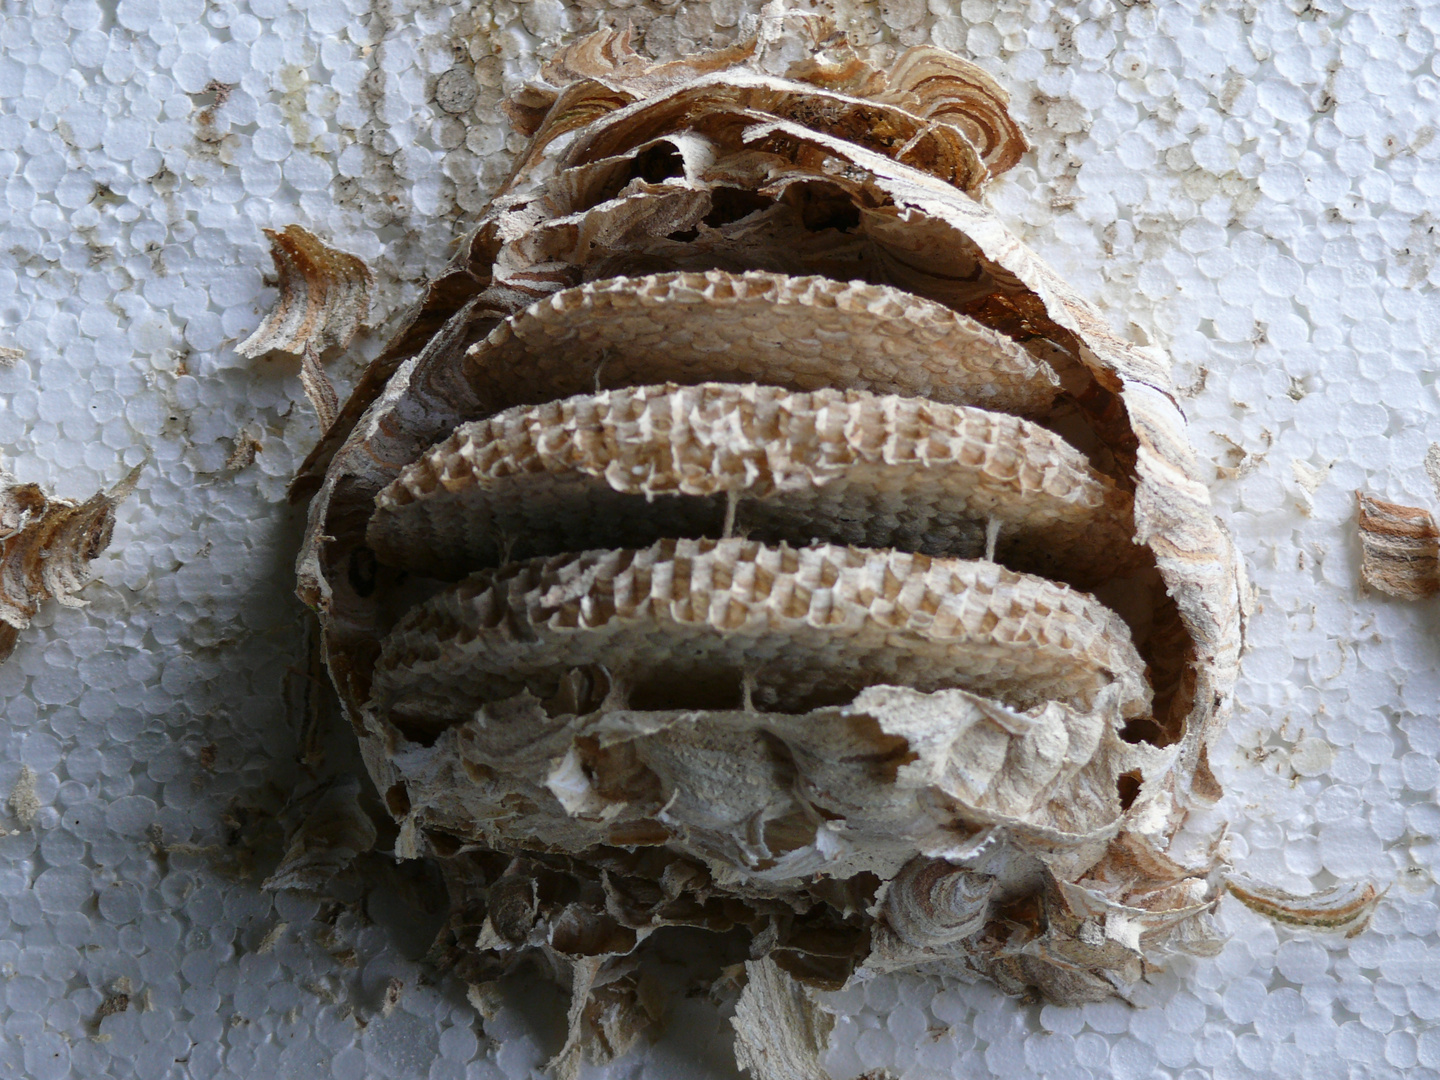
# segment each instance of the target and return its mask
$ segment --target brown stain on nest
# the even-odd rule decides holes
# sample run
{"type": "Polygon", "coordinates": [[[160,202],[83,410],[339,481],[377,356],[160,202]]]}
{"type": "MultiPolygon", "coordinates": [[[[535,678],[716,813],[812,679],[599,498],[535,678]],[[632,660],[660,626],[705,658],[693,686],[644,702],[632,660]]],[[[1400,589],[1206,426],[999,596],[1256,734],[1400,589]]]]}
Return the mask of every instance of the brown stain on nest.
{"type": "MultiPolygon", "coordinates": [[[[313,84],[307,69],[301,65],[287,64],[280,69],[280,80],[284,91],[280,97],[279,104],[285,124],[296,147],[322,153],[318,142],[325,126],[322,120],[319,130],[313,129],[310,121],[309,92],[313,84]]],[[[333,96],[336,91],[323,86],[323,92],[333,96]]]]}
{"type": "Polygon", "coordinates": [[[234,153],[239,144],[239,136],[220,128],[220,114],[235,88],[235,84],[227,84],[212,80],[197,97],[201,107],[195,116],[194,145],[198,157],[215,159],[226,165],[233,164],[234,153]]]}

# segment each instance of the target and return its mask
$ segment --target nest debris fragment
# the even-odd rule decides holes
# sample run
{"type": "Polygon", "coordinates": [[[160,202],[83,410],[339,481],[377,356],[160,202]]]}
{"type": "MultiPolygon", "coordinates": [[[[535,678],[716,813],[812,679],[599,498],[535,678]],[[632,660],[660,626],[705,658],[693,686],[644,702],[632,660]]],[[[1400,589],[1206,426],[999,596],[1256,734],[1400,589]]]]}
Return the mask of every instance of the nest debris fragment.
{"type": "Polygon", "coordinates": [[[300,358],[300,378],[306,394],[316,412],[323,433],[335,423],[339,399],[321,364],[322,355],[348,347],[365,323],[375,282],[373,272],[362,258],[330,246],[301,225],[292,224],[281,230],[262,229],[270,241],[279,292],[276,305],[252,334],[235,346],[238,355],[253,358],[275,351],[300,358]]]}
{"type": "Polygon", "coordinates": [[[330,246],[299,224],[290,224],[282,230],[262,229],[270,241],[279,294],[276,305],[255,331],[236,346],[237,354],[253,358],[273,350],[299,356],[310,350],[318,353],[347,348],[366,321],[375,276],[363,259],[330,246]]]}
{"type": "Polygon", "coordinates": [[[1440,529],[1429,511],[1381,500],[1357,491],[1359,533],[1362,547],[1361,576],[1367,584],[1388,595],[1407,600],[1425,599],[1440,591],[1440,529]]]}
{"type": "Polygon", "coordinates": [[[1242,570],[1199,477],[1162,354],[1123,340],[975,196],[1026,150],[998,84],[972,63],[923,45],[881,68],[813,18],[718,52],[654,64],[609,30],[564,48],[508,109],[530,146],[447,270],[432,282],[298,473],[292,492],[311,501],[298,592],[321,616],[327,662],[370,773],[399,827],[397,854],[440,861],[454,912],[434,955],[479,986],[524,963],[539,963],[571,988],[570,1037],[556,1065],[562,1075],[618,1051],[652,1012],[637,974],[656,935],[673,926],[751,935],[736,1053],[757,1076],[817,1075],[827,1028],[811,992],[913,967],[994,979],[1005,990],[1074,1005],[1120,992],[1173,953],[1215,950],[1210,914],[1223,889],[1220,847],[1173,843],[1188,814],[1217,797],[1205,743],[1228,715],[1241,641],[1242,570]],[[782,64],[774,34],[810,35],[807,60],[782,64]],[[782,1046],[757,1029],[762,1015],[790,1017],[782,1046]]]}
{"type": "Polygon", "coordinates": [[[115,507],[134,490],[141,470],[138,466],[107,492],[98,492],[82,503],[48,496],[36,484],[21,484],[0,471],[0,663],[13,652],[20,631],[26,629],[44,601],[52,598],[64,606],[85,606],[76,594],[91,580],[90,563],[109,546],[115,523],[115,507]]]}

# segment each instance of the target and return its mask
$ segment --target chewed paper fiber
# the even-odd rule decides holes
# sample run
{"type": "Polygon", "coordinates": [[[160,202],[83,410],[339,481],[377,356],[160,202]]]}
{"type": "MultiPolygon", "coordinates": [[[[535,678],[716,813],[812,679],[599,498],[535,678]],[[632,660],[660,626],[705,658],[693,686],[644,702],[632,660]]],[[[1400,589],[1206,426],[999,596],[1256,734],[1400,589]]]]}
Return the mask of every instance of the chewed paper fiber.
{"type": "MultiPolygon", "coordinates": [[[[439,268],[522,147],[498,106],[561,43],[627,18],[646,53],[670,57],[736,41],[755,4],[405,4],[31,1],[0,19],[0,348],[0,455],[17,480],[79,503],[141,469],[78,609],[43,605],[0,671],[0,991],[0,1066],[24,1077],[526,1077],[561,1049],[564,1000],[520,980],[481,994],[425,977],[433,912],[415,866],[362,855],[325,900],[259,887],[286,855],[286,828],[334,795],[311,789],[348,751],[311,693],[307,622],[291,591],[298,526],[284,488],[321,433],[295,357],[242,358],[236,350],[275,305],[268,229],[298,224],[374,271],[368,335],[325,369],[344,397],[392,317],[439,268]]],[[[1440,324],[1430,203],[1440,191],[1440,85],[1431,66],[1440,11],[1364,4],[1073,5],[967,2],[846,7],[847,32],[897,49],[927,40],[977,60],[1006,88],[1032,150],[984,199],[1127,339],[1168,349],[1193,444],[1255,588],[1234,716],[1210,749],[1225,799],[1192,828],[1198,840],[1228,826],[1229,860],[1255,879],[1304,894],[1343,880],[1391,886],[1366,933],[1347,940],[1285,930],[1227,897],[1217,915],[1229,943],[1213,960],[1178,960],[1122,1002],[1067,1008],[1019,1003],[985,984],[883,976],[825,1002],[837,1014],[828,1068],[839,1079],[885,1068],[900,1076],[1435,1076],[1440,1060],[1440,961],[1435,894],[1440,738],[1436,605],[1397,601],[1361,588],[1355,493],[1432,510],[1440,500],[1423,467],[1440,412],[1430,358],[1440,324]]],[[[664,1032],[593,1076],[735,1076],[726,1007],[687,997],[679,974],[664,1032]]]]}

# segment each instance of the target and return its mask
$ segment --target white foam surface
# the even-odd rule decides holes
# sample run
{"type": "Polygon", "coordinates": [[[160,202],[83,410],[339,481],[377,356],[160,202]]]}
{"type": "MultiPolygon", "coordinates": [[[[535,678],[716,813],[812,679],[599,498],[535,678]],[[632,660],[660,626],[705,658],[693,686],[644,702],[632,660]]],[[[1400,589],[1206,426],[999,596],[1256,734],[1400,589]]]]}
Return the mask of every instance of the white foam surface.
{"type": "MultiPolygon", "coordinates": [[[[0,374],[0,453],[19,478],[80,499],[145,464],[80,611],[46,607],[0,672],[0,795],[32,771],[40,809],[31,824],[0,815],[0,1075],[470,1080],[528,1077],[559,1047],[561,1000],[546,989],[516,986],[496,1018],[482,1023],[458,986],[427,980],[404,877],[351,907],[261,891],[244,853],[265,847],[263,812],[308,778],[301,752],[304,618],[291,593],[295,523],[283,487],[319,433],[293,366],[234,354],[274,299],[262,229],[298,222],[372,263],[381,325],[434,273],[519,146],[496,105],[558,43],[604,20],[633,16],[660,55],[734,40],[749,0],[499,0],[472,7],[429,0],[32,0],[6,6],[0,25],[0,341],[26,357],[0,374]],[[225,471],[238,440],[259,439],[254,464],[225,471]],[[380,1005],[392,978],[405,986],[388,1016],[380,1005]]],[[[1433,357],[1440,332],[1435,201],[1440,194],[1440,6],[1377,2],[1051,3],[1046,0],[889,0],[858,11],[852,31],[901,46],[927,40],[974,56],[1007,86],[1035,149],[987,198],[1125,334],[1170,349],[1198,454],[1215,465],[1213,496],[1249,566],[1257,600],[1233,721],[1212,749],[1233,862],[1251,875],[1300,892],[1362,877],[1392,886],[1367,933],[1347,941],[1281,930],[1227,899],[1219,913],[1231,941],[1215,960],[1177,963],[1122,1002],[1068,1009],[1017,1003],[987,987],[911,977],[879,980],[830,999],[842,1016],[830,1065],[839,1080],[880,1068],[911,1077],[1440,1077],[1440,959],[1434,877],[1440,858],[1440,603],[1403,604],[1359,589],[1354,489],[1425,507],[1438,501],[1421,463],[1440,426],[1433,357]]],[[[661,1039],[595,1075],[668,1078],[733,1076],[723,1014],[686,1000],[661,1039]]],[[[378,334],[331,370],[343,387],[379,348],[378,334]]]]}

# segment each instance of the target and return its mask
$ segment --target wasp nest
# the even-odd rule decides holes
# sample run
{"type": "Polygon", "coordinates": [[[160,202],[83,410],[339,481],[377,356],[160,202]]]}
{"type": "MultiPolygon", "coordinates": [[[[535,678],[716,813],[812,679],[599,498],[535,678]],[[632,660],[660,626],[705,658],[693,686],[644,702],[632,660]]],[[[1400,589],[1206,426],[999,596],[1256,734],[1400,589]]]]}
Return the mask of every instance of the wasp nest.
{"type": "MultiPolygon", "coordinates": [[[[1179,840],[1189,812],[1219,795],[1206,763],[1206,736],[1227,715],[1240,640],[1240,570],[1191,455],[1163,356],[1122,340],[976,197],[1026,149],[1000,88],[974,65],[932,47],[910,48],[883,70],[835,39],[779,74],[755,42],[668,64],[650,64],[611,31],[566,48],[510,106],[530,145],[482,221],[364,378],[296,482],[312,500],[299,590],[322,616],[329,667],[379,789],[400,826],[398,853],[441,860],[455,904],[443,951],[476,983],[540,957],[573,986],[570,1045],[616,1053],[635,1026],[615,1011],[638,1000],[637,961],[659,927],[744,928],[754,936],[743,1017],[785,1008],[786,986],[837,987],[876,972],[917,967],[990,976],[1006,989],[1072,1004],[1112,994],[1172,950],[1206,951],[1219,884],[1214,844],[1179,840]]],[[[744,1061],[778,1075],[767,1051],[741,1045],[744,1061]]]]}

